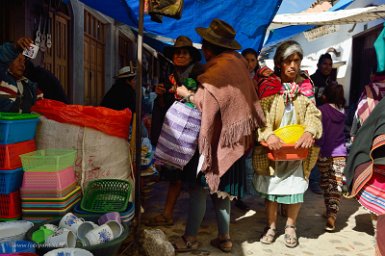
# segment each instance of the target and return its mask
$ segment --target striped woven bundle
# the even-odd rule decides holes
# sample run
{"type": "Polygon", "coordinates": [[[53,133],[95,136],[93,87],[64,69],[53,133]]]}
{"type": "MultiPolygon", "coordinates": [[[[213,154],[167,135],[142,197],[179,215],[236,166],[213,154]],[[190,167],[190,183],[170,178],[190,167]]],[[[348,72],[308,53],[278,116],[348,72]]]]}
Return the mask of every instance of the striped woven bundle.
{"type": "Polygon", "coordinates": [[[162,163],[176,168],[181,169],[190,161],[196,151],[200,126],[201,115],[200,111],[195,108],[190,107],[181,102],[175,101],[166,114],[159,139],[156,147],[155,156],[156,160],[162,163]]]}

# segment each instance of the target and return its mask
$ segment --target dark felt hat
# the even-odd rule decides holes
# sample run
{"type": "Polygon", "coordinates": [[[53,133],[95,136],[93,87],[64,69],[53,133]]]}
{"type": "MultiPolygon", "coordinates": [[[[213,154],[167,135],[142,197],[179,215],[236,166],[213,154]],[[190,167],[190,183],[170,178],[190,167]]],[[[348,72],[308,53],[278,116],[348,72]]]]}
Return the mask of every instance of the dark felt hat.
{"type": "Polygon", "coordinates": [[[201,55],[198,49],[194,47],[192,42],[188,37],[184,36],[179,36],[176,40],[173,46],[166,46],[164,49],[164,55],[171,60],[172,60],[175,50],[179,48],[185,48],[189,50],[190,54],[194,61],[194,62],[202,60],[201,59],[201,55]]]}
{"type": "Polygon", "coordinates": [[[225,48],[232,49],[236,50],[241,49],[241,45],[235,40],[236,32],[233,28],[232,26],[222,20],[218,19],[214,19],[208,28],[201,28],[203,27],[196,28],[196,32],[205,40],[215,45],[217,45],[225,48]]]}

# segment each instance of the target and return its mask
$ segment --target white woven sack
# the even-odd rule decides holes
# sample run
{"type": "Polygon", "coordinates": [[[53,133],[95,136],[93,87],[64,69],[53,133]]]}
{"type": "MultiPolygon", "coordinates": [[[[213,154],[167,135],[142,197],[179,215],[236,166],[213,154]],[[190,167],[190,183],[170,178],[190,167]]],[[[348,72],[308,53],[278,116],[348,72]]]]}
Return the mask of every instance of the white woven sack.
{"type": "Polygon", "coordinates": [[[41,121],[37,128],[36,137],[37,149],[60,148],[77,149],[77,156],[75,162],[75,172],[78,183],[84,188],[88,181],[95,179],[99,179],[112,178],[129,180],[133,186],[133,181],[129,178],[132,172],[131,163],[131,158],[129,148],[129,144],[127,140],[117,137],[108,135],[100,131],[93,129],[65,123],[61,123],[41,116],[40,119],[41,121]]]}

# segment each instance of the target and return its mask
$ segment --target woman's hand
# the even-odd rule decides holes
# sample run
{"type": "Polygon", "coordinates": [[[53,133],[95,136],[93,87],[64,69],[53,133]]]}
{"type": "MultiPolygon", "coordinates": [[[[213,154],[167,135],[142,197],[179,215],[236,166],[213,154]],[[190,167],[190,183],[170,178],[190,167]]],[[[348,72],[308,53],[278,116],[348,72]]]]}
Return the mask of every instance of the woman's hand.
{"type": "Polygon", "coordinates": [[[308,132],[304,132],[304,133],[298,141],[296,142],[295,149],[300,148],[311,148],[314,143],[314,139],[312,133],[308,132]]]}
{"type": "Polygon", "coordinates": [[[165,88],[164,84],[159,84],[155,87],[155,91],[157,95],[162,95],[166,92],[166,88],[165,88]]]}
{"type": "Polygon", "coordinates": [[[177,95],[183,98],[185,98],[189,95],[193,93],[187,89],[184,85],[177,87],[176,94],[177,92],[177,95]]]}
{"type": "Polygon", "coordinates": [[[275,135],[273,134],[269,136],[266,141],[267,144],[269,149],[272,150],[279,150],[282,146],[284,144],[282,140],[278,137],[275,135]]]}
{"type": "Polygon", "coordinates": [[[31,44],[33,44],[33,40],[31,38],[27,37],[22,37],[18,39],[16,43],[16,46],[22,50],[24,50],[30,47],[31,44]]]}

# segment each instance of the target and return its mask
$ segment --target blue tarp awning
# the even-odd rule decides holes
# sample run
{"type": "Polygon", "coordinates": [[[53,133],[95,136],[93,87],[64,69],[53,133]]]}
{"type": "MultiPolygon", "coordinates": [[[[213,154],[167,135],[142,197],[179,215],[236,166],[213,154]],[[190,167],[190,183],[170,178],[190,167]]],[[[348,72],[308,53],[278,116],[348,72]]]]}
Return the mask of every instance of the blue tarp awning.
{"type": "MultiPolygon", "coordinates": [[[[317,26],[311,25],[291,25],[293,26],[289,26],[272,30],[268,36],[268,38],[263,46],[264,47],[269,47],[286,40],[291,38],[298,34],[316,27],[317,26]]],[[[353,0],[340,0],[340,1],[336,3],[333,7],[332,7],[327,11],[332,11],[343,10],[353,2],[353,0]]]]}
{"type": "MultiPolygon", "coordinates": [[[[145,15],[144,20],[144,32],[150,33],[174,39],[180,35],[185,35],[189,37],[196,43],[200,43],[201,39],[195,31],[195,27],[208,27],[211,21],[215,18],[219,18],[227,22],[234,27],[237,32],[236,40],[239,41],[243,48],[253,48],[259,51],[262,46],[266,30],[276,13],[282,0],[257,0],[245,0],[239,1],[229,0],[225,1],[221,0],[184,0],[184,5],[182,13],[182,18],[178,20],[171,18],[163,17],[163,23],[158,23],[151,21],[150,15],[145,15]]],[[[113,18],[134,28],[138,28],[139,6],[139,0],[80,0],[81,2],[113,18]]]]}

